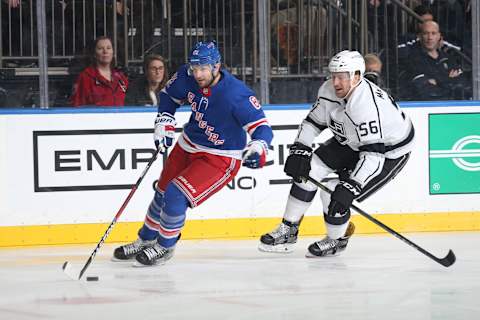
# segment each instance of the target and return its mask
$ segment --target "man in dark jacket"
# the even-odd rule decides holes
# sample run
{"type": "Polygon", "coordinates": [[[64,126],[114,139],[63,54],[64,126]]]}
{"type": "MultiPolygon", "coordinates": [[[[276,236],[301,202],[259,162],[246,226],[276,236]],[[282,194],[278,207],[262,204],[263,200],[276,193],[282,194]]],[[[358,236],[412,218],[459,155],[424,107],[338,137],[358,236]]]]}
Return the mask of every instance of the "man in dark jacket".
{"type": "Polygon", "coordinates": [[[462,75],[463,71],[458,63],[449,55],[442,50],[439,50],[441,42],[441,35],[438,24],[433,21],[425,21],[420,28],[419,37],[420,41],[411,49],[406,67],[408,76],[406,81],[410,81],[411,92],[412,94],[409,98],[413,100],[437,100],[464,99],[463,87],[465,83],[465,79],[462,75]]]}

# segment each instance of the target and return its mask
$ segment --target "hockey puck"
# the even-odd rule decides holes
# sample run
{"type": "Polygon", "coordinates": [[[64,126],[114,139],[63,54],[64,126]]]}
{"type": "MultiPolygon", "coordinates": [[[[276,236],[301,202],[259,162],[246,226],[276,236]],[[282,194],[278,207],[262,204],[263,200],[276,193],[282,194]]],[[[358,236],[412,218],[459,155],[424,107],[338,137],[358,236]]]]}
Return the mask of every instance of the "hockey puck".
{"type": "Polygon", "coordinates": [[[98,281],[99,279],[99,277],[97,276],[89,276],[85,279],[88,281],[98,281]]]}

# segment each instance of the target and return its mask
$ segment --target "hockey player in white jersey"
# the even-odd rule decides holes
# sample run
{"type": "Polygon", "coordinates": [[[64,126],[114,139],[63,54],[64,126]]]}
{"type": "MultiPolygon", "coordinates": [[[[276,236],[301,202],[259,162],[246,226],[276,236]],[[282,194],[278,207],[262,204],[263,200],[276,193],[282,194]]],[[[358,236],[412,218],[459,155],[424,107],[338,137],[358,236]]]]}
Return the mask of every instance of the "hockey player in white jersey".
{"type": "Polygon", "coordinates": [[[346,50],[335,55],[328,65],[331,76],[319,89],[317,101],[301,124],[296,138],[290,150],[284,170],[294,181],[291,188],[282,222],[275,230],[261,236],[259,250],[267,252],[291,252],[297,240],[299,227],[304,214],[313,200],[317,190],[314,184],[305,179],[309,176],[318,182],[335,172],[339,177],[327,182],[327,186],[334,190],[331,196],[322,190],[320,194],[327,233],[326,237],[311,244],[308,248],[307,257],[319,257],[337,254],[345,249],[355,228],[350,219],[350,206],[353,200],[362,201],[393,179],[406,163],[411,152],[414,138],[414,129],[411,121],[388,94],[377,86],[363,77],[365,66],[364,60],[359,52],[346,50]],[[315,150],[311,148],[313,141],[325,129],[331,130],[334,137],[323,143],[315,150]]]}

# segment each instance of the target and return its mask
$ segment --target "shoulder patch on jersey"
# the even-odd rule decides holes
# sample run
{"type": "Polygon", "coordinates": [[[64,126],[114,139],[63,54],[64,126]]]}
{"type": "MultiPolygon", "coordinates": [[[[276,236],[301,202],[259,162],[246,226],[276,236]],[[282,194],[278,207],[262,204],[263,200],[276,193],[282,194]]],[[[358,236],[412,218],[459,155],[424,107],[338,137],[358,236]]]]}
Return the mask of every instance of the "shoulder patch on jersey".
{"type": "Polygon", "coordinates": [[[167,81],[166,86],[167,88],[170,87],[177,78],[178,76],[178,72],[175,72],[171,78],[167,81]]]}
{"type": "Polygon", "coordinates": [[[250,96],[249,99],[250,103],[254,106],[252,107],[256,108],[258,111],[261,107],[261,105],[255,96],[250,96]]]}

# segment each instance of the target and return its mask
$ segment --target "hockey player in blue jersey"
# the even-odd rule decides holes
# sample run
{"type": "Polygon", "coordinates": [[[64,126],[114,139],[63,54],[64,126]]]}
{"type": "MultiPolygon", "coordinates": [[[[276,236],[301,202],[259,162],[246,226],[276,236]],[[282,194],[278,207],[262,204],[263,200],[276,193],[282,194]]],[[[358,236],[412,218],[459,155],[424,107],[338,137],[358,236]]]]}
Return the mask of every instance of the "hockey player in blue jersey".
{"type": "Polygon", "coordinates": [[[167,148],[172,146],[176,124],[174,111],[183,104],[191,105],[191,117],[184,126],[183,131],[167,160],[157,185],[154,197],[148,209],[144,224],[138,233],[139,238],[135,242],[116,248],[114,252],[114,260],[123,260],[136,259],[135,266],[145,266],[162,264],[173,256],[175,246],[180,237],[180,231],[184,225],[187,208],[194,208],[202,203],[229,183],[239,171],[242,161],[244,166],[252,168],[260,168],[264,165],[268,148],[273,137],[273,133],[262,109],[252,90],[221,67],[221,57],[215,42],[199,42],[194,47],[189,57],[189,63],[179,68],[161,92],[155,127],[154,139],[157,146],[167,148]],[[248,133],[251,138],[250,142],[246,144],[248,133]]]}

